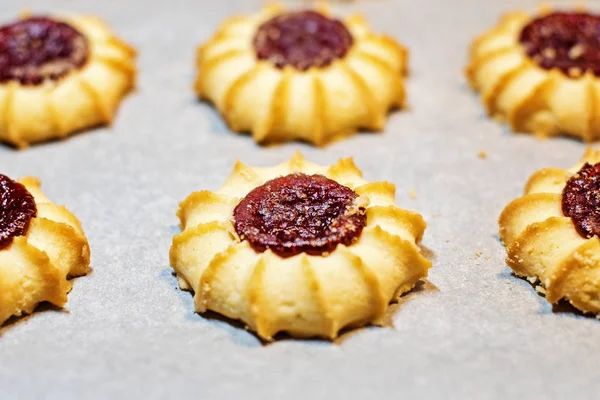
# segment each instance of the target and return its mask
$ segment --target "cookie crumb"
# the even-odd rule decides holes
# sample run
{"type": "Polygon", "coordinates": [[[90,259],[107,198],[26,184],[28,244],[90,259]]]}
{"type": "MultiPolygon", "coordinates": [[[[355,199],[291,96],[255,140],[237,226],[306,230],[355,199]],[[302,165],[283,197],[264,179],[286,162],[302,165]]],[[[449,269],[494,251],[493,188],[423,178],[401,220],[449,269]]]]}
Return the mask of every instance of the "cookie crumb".
{"type": "Polygon", "coordinates": [[[544,58],[551,59],[555,59],[557,54],[556,55],[556,50],[552,48],[546,48],[542,50],[542,55],[544,58]]]}
{"type": "Polygon", "coordinates": [[[478,157],[483,160],[487,159],[488,156],[486,152],[482,150],[479,150],[478,153],[478,157]]]}
{"type": "Polygon", "coordinates": [[[546,292],[545,288],[540,285],[537,285],[535,288],[538,293],[543,294],[544,294],[545,296],[546,292]]]}
{"type": "Polygon", "coordinates": [[[417,194],[415,190],[414,189],[410,189],[408,193],[408,194],[411,199],[415,199],[417,198],[417,194]]]}
{"type": "Polygon", "coordinates": [[[581,44],[577,44],[570,49],[568,53],[568,57],[573,60],[580,58],[585,52],[585,47],[581,44]]]}

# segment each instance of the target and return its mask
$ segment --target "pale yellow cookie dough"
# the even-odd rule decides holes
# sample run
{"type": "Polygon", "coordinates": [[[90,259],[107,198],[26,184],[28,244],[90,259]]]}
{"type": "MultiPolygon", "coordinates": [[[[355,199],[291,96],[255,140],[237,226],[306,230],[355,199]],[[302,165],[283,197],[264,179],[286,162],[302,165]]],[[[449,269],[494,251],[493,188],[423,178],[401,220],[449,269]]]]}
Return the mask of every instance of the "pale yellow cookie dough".
{"type": "Polygon", "coordinates": [[[545,168],[534,173],[526,184],[524,196],[512,201],[503,211],[499,220],[500,236],[507,249],[507,263],[518,276],[524,277],[534,283],[539,281],[549,302],[555,303],[564,298],[581,311],[596,314],[600,313],[600,241],[598,237],[584,238],[577,231],[572,219],[564,215],[562,208],[563,189],[571,177],[578,172],[585,163],[593,165],[600,162],[600,153],[588,149],[579,164],[568,170],[553,168],[545,168]]]}
{"type": "Polygon", "coordinates": [[[17,181],[23,185],[34,198],[37,210],[37,216],[31,219],[26,235],[15,237],[10,245],[0,250],[0,326],[12,316],[31,313],[40,302],[49,302],[61,308],[67,303],[67,295],[71,289],[71,283],[69,279],[87,274],[90,270],[90,251],[88,242],[78,219],[64,207],[54,204],[43,193],[40,188],[40,182],[35,178],[28,177],[17,181]]]}
{"type": "Polygon", "coordinates": [[[335,338],[342,328],[359,326],[380,321],[389,303],[412,288],[421,279],[426,277],[431,264],[421,253],[419,246],[426,224],[419,214],[399,208],[395,201],[395,186],[388,182],[367,182],[351,159],[343,159],[331,166],[322,166],[306,161],[298,152],[292,159],[275,167],[263,168],[249,167],[238,162],[225,185],[215,192],[203,191],[193,193],[181,203],[178,211],[182,232],[174,237],[170,255],[171,265],[176,272],[181,289],[195,291],[195,308],[197,312],[212,310],[233,319],[240,319],[263,339],[271,339],[277,332],[284,331],[294,336],[335,338]],[[268,248],[265,252],[256,251],[246,240],[241,240],[234,227],[233,213],[236,206],[250,191],[280,176],[287,176],[294,173],[319,174],[349,188],[353,189],[366,209],[366,225],[356,242],[348,246],[340,244],[329,254],[313,255],[302,253],[289,257],[281,257],[268,248]]]}
{"type": "MultiPolygon", "coordinates": [[[[232,130],[239,132],[250,132],[255,140],[260,143],[303,140],[320,146],[349,135],[360,129],[378,131],[383,129],[389,109],[403,107],[405,100],[405,93],[403,79],[407,69],[408,51],[391,37],[372,33],[362,16],[352,16],[345,19],[344,24],[353,37],[353,43],[346,54],[329,65],[301,70],[289,65],[279,69],[272,61],[258,58],[252,43],[257,31],[263,23],[276,16],[282,15],[287,12],[282,6],[273,5],[254,15],[232,17],[221,26],[213,38],[199,48],[197,54],[198,73],[195,86],[198,96],[213,103],[223,116],[232,130]]],[[[321,15],[330,15],[326,9],[320,8],[321,15]]]]}
{"type": "MultiPolygon", "coordinates": [[[[597,140],[600,136],[600,79],[590,70],[583,71],[575,67],[566,73],[557,68],[547,69],[541,67],[538,62],[529,56],[519,39],[523,28],[536,18],[548,15],[553,11],[545,7],[536,15],[530,15],[524,12],[514,12],[506,14],[497,25],[477,38],[471,46],[470,59],[466,72],[469,83],[479,93],[489,115],[500,121],[506,121],[514,132],[531,133],[540,137],[556,136],[562,134],[581,138],[585,141],[597,140]]],[[[546,49],[547,57],[552,57],[552,49],[546,49]]]]}
{"type": "Polygon", "coordinates": [[[59,138],[64,138],[76,132],[99,125],[110,123],[115,115],[122,99],[134,86],[136,75],[135,59],[136,53],[134,49],[116,37],[105,23],[95,16],[52,16],[51,19],[69,24],[87,38],[89,53],[87,61],[84,65],[69,72],[59,79],[45,79],[41,84],[26,85],[17,80],[0,82],[0,140],[20,148],[36,143],[59,138]]]}

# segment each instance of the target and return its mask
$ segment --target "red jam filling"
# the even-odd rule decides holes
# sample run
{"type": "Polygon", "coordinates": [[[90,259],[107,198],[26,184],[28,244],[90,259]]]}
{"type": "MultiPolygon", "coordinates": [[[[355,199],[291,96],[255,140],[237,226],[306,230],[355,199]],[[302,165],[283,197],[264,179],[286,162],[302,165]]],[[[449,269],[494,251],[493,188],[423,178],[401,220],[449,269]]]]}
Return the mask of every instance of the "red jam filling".
{"type": "Polygon", "coordinates": [[[73,70],[79,68],[85,64],[89,56],[88,42],[85,36],[68,24],[43,17],[33,17],[11,24],[0,27],[0,82],[15,80],[24,85],[39,85],[47,79],[57,80],[73,70]]]}
{"type": "Polygon", "coordinates": [[[257,57],[262,60],[268,60],[279,68],[289,65],[299,70],[306,70],[312,67],[325,67],[331,64],[336,59],[343,58],[353,43],[352,35],[341,21],[330,19],[315,11],[303,11],[281,14],[267,21],[259,27],[253,41],[257,57]]]}
{"type": "Polygon", "coordinates": [[[271,180],[251,191],[236,207],[233,214],[235,230],[242,240],[247,240],[256,251],[262,252],[269,249],[280,256],[287,257],[303,253],[314,255],[320,255],[334,251],[338,244],[350,245],[357,240],[366,224],[365,209],[354,204],[358,195],[351,189],[321,175],[292,174],[271,180]]]}
{"type": "Polygon", "coordinates": [[[585,238],[590,238],[593,236],[600,236],[600,163],[592,165],[586,163],[579,172],[571,177],[563,190],[562,205],[562,210],[564,215],[571,218],[579,234],[585,238]]]}
{"type": "Polygon", "coordinates": [[[30,222],[37,214],[36,204],[33,197],[23,185],[10,179],[7,176],[0,174],[0,250],[5,248],[11,244],[14,237],[25,235],[29,227],[30,222]]]}
{"type": "Polygon", "coordinates": [[[520,41],[528,55],[535,60],[538,65],[545,69],[557,68],[572,77],[580,76],[587,71],[593,72],[596,76],[600,76],[600,16],[592,15],[585,13],[575,13],[557,12],[535,19],[522,29],[520,41]]]}

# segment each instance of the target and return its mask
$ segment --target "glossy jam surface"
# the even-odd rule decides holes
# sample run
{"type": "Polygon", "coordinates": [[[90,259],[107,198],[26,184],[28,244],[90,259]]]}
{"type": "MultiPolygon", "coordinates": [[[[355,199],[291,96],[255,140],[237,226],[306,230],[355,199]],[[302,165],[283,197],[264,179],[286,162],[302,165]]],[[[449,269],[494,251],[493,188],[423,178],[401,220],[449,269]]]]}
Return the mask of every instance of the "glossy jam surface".
{"type": "Polygon", "coordinates": [[[595,165],[585,164],[579,172],[571,177],[563,190],[562,209],[564,215],[571,218],[578,232],[582,237],[587,238],[594,236],[600,236],[600,163],[595,165]]]}
{"type": "Polygon", "coordinates": [[[13,80],[25,85],[37,85],[47,80],[57,80],[73,70],[79,68],[85,64],[89,56],[88,41],[84,36],[68,24],[43,17],[31,17],[12,24],[0,27],[0,83],[13,80]]]}
{"type": "Polygon", "coordinates": [[[254,38],[254,48],[259,59],[270,61],[279,68],[289,65],[299,70],[306,70],[312,67],[324,67],[330,65],[334,60],[344,57],[353,42],[352,35],[341,21],[330,19],[314,11],[302,11],[282,14],[270,19],[260,26],[254,38]]]}
{"type": "Polygon", "coordinates": [[[283,257],[289,257],[303,252],[312,255],[320,255],[334,251],[338,244],[350,245],[358,239],[366,223],[365,209],[356,205],[355,201],[358,196],[353,190],[321,175],[292,174],[271,180],[250,192],[238,205],[234,211],[234,228],[242,240],[247,240],[256,251],[262,252],[268,249],[283,257]]]}
{"type": "Polygon", "coordinates": [[[23,185],[10,179],[7,176],[0,174],[0,250],[5,248],[12,243],[13,238],[17,236],[26,235],[31,219],[37,215],[37,208],[33,197],[23,185]]]}
{"type": "Polygon", "coordinates": [[[522,29],[520,41],[528,55],[534,59],[542,68],[548,69],[557,68],[572,77],[580,76],[587,71],[593,72],[596,76],[600,76],[600,16],[592,15],[585,13],[571,13],[557,12],[535,19],[522,29]]]}

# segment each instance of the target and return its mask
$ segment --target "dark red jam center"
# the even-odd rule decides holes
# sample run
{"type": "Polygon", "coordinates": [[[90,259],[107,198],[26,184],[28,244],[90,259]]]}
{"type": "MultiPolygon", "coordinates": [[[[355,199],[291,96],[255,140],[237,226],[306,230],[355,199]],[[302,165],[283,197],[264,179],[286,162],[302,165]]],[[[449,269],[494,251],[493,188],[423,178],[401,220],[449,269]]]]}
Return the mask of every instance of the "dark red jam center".
{"type": "Polygon", "coordinates": [[[64,76],[71,71],[84,65],[88,57],[88,42],[85,36],[66,23],[56,21],[43,17],[33,17],[11,24],[0,27],[0,82],[15,80],[25,85],[39,85],[47,79],[56,80],[64,76]]]}
{"type": "Polygon", "coordinates": [[[25,235],[28,229],[31,219],[37,215],[37,211],[36,204],[33,197],[23,185],[10,179],[7,176],[0,174],[0,250],[11,244],[14,237],[25,235]]]}
{"type": "Polygon", "coordinates": [[[306,70],[312,67],[324,67],[330,65],[334,60],[344,57],[354,40],[342,21],[330,19],[315,11],[303,11],[299,12],[281,14],[269,20],[260,26],[254,38],[254,47],[259,60],[269,60],[279,68],[290,65],[300,70],[306,70]]]}
{"type": "Polygon", "coordinates": [[[548,69],[557,68],[571,76],[579,76],[587,71],[592,71],[595,75],[600,76],[600,16],[591,15],[586,13],[573,13],[557,12],[535,19],[522,30],[520,37],[520,41],[528,55],[534,59],[542,68],[548,69]]]}
{"type": "Polygon", "coordinates": [[[600,163],[592,165],[586,163],[579,172],[571,177],[567,183],[563,191],[562,204],[562,210],[564,215],[571,218],[579,234],[585,238],[589,238],[595,235],[600,237],[600,163]]]}
{"type": "Polygon", "coordinates": [[[268,248],[280,256],[289,257],[303,252],[312,255],[320,255],[335,250],[338,244],[350,245],[358,239],[366,223],[365,209],[356,205],[355,201],[358,196],[353,190],[321,175],[293,174],[274,179],[254,189],[238,204],[233,213],[235,229],[242,240],[247,240],[256,251],[263,252],[268,248]]]}

